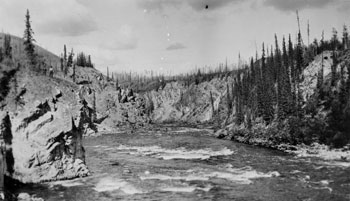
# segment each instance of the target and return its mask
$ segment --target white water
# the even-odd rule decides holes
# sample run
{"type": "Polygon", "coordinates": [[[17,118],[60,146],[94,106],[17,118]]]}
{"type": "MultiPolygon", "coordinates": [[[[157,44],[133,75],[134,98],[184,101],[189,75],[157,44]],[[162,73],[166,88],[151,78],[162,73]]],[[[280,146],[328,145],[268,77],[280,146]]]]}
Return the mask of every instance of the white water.
{"type": "Polygon", "coordinates": [[[231,164],[227,164],[226,167],[210,168],[199,168],[191,169],[185,172],[182,172],[181,175],[175,175],[153,174],[149,174],[141,176],[140,177],[141,180],[151,180],[149,179],[158,180],[173,180],[196,181],[207,181],[214,178],[227,180],[235,183],[244,184],[248,184],[252,183],[252,180],[258,178],[265,178],[279,176],[281,175],[276,171],[269,172],[267,173],[259,172],[255,170],[248,166],[243,168],[233,168],[231,164]]]}
{"type": "Polygon", "coordinates": [[[84,142],[86,149],[87,163],[92,173],[89,177],[76,179],[71,181],[55,182],[49,182],[48,189],[37,188],[26,190],[31,195],[37,195],[45,199],[54,201],[65,200],[69,201],[98,200],[211,200],[308,200],[312,201],[327,200],[349,200],[350,196],[348,189],[350,185],[347,175],[349,175],[348,163],[340,161],[330,161],[310,156],[302,157],[285,154],[281,152],[264,149],[211,138],[199,132],[200,134],[177,133],[176,135],[165,133],[158,137],[147,135],[141,133],[110,135],[104,135],[97,138],[87,138],[84,142]]]}
{"type": "Polygon", "coordinates": [[[126,194],[131,194],[142,193],[142,191],[133,186],[133,185],[122,179],[111,177],[106,177],[99,180],[94,189],[95,190],[99,192],[112,191],[120,190],[126,194]]]}
{"type": "MultiPolygon", "coordinates": [[[[129,146],[121,145],[115,149],[120,150],[126,151],[130,154],[136,154],[154,157],[154,158],[158,158],[166,160],[177,159],[203,159],[201,160],[207,159],[213,156],[217,156],[232,155],[234,152],[226,147],[220,150],[216,151],[209,149],[188,150],[182,147],[175,149],[170,149],[162,148],[158,146],[147,146],[143,147],[137,146],[129,146]]],[[[115,148],[109,148],[105,150],[110,150],[115,148]]]]}

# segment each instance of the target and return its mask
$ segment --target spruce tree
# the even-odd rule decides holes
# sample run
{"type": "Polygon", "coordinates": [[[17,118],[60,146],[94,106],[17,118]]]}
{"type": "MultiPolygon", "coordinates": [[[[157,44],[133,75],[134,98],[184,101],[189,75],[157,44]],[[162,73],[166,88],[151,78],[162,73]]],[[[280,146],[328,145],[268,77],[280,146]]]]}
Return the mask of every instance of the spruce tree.
{"type": "Polygon", "coordinates": [[[230,94],[229,84],[227,82],[226,90],[226,94],[227,92],[226,97],[227,97],[226,100],[228,110],[227,111],[227,116],[229,116],[231,112],[232,106],[232,102],[230,94]]]}
{"type": "Polygon", "coordinates": [[[283,36],[282,51],[282,60],[283,60],[281,72],[282,86],[283,101],[282,101],[284,113],[290,115],[292,112],[292,92],[291,88],[290,71],[289,61],[287,51],[285,39],[283,36]]]}
{"type": "Polygon", "coordinates": [[[71,64],[73,65],[73,72],[72,77],[74,84],[76,80],[76,65],[75,64],[71,64]]]}
{"type": "Polygon", "coordinates": [[[64,60],[61,56],[60,61],[60,68],[63,73],[64,71],[64,60]]]}
{"type": "Polygon", "coordinates": [[[294,57],[295,59],[293,44],[291,40],[291,36],[289,33],[288,46],[288,52],[289,62],[290,70],[291,88],[292,100],[293,104],[292,105],[293,113],[295,112],[296,102],[296,96],[297,98],[296,91],[297,93],[296,86],[297,82],[296,80],[297,75],[295,66],[295,62],[294,57]]]}
{"type": "Polygon", "coordinates": [[[10,59],[12,59],[12,51],[11,40],[11,36],[9,34],[5,34],[4,37],[4,57],[10,59]]]}
{"type": "Polygon", "coordinates": [[[91,121],[94,123],[97,119],[96,103],[96,93],[94,89],[93,90],[93,95],[92,112],[91,121]]]}
{"type": "Polygon", "coordinates": [[[31,65],[34,65],[36,62],[35,45],[32,43],[36,41],[35,40],[33,37],[34,33],[31,27],[31,24],[29,11],[27,8],[27,12],[25,16],[26,20],[25,19],[25,24],[26,28],[24,32],[24,42],[25,50],[27,57],[29,60],[31,65]]]}
{"type": "Polygon", "coordinates": [[[92,56],[88,55],[87,62],[87,66],[92,68],[93,66],[92,62],[91,61],[91,57],[92,56]]]}
{"type": "Polygon", "coordinates": [[[64,49],[63,58],[64,63],[68,62],[67,61],[67,54],[66,45],[64,45],[64,49]]]}
{"type": "Polygon", "coordinates": [[[337,32],[334,27],[333,29],[332,44],[332,52],[333,62],[331,68],[331,86],[335,87],[336,77],[336,73],[337,59],[337,55],[336,53],[338,40],[337,36],[337,32]]]}
{"type": "Polygon", "coordinates": [[[300,30],[299,30],[298,34],[297,43],[295,57],[295,83],[296,97],[297,115],[300,116],[301,114],[302,101],[303,101],[302,94],[301,90],[300,85],[303,80],[303,74],[304,66],[303,53],[302,40],[300,30]]]}
{"type": "Polygon", "coordinates": [[[107,65],[107,83],[109,80],[109,69],[107,65]]]}
{"type": "Polygon", "coordinates": [[[333,51],[337,50],[339,42],[338,37],[338,33],[336,29],[334,27],[332,30],[332,40],[331,38],[332,46],[332,50],[335,50],[333,51]]]}
{"type": "Polygon", "coordinates": [[[345,24],[343,27],[343,36],[342,40],[343,48],[344,50],[348,49],[349,41],[349,36],[348,32],[347,27],[345,24]]]}
{"type": "MultiPolygon", "coordinates": [[[[317,101],[319,101],[319,100],[324,98],[323,96],[323,92],[322,88],[323,82],[324,66],[324,59],[323,50],[321,53],[321,66],[318,72],[317,77],[317,82],[316,86],[317,92],[317,101]]],[[[324,43],[324,32],[322,32],[321,45],[322,47],[324,43]]]]}
{"type": "Polygon", "coordinates": [[[284,77],[284,70],[282,64],[282,57],[281,52],[279,48],[277,37],[275,34],[275,66],[277,77],[276,75],[277,87],[277,117],[278,119],[282,119],[286,116],[285,112],[286,110],[284,105],[286,101],[285,102],[286,95],[283,88],[284,86],[284,82],[286,82],[285,78],[284,77]]]}
{"type": "Polygon", "coordinates": [[[2,62],[4,58],[3,48],[1,46],[0,48],[0,62],[2,62]]]}
{"type": "Polygon", "coordinates": [[[73,48],[72,48],[70,53],[69,54],[67,61],[67,66],[69,67],[73,66],[73,62],[74,54],[73,48]]]}
{"type": "Polygon", "coordinates": [[[234,80],[235,94],[235,101],[236,119],[236,124],[240,125],[243,122],[244,118],[242,108],[242,103],[241,105],[242,100],[241,87],[240,75],[239,72],[234,80]]]}

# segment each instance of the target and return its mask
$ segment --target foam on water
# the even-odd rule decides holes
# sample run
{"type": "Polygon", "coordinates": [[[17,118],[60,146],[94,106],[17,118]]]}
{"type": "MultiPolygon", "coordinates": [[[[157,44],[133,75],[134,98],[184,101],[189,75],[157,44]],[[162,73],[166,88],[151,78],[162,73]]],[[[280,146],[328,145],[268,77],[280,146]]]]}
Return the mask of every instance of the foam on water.
{"type": "Polygon", "coordinates": [[[49,182],[50,187],[52,187],[56,185],[60,185],[65,187],[80,186],[85,184],[79,181],[73,180],[65,180],[63,181],[59,181],[49,182]]]}
{"type": "Polygon", "coordinates": [[[142,180],[177,180],[194,181],[205,181],[209,180],[209,177],[204,177],[200,175],[191,175],[177,176],[173,176],[158,174],[152,174],[154,175],[140,176],[141,181],[142,180]]]}
{"type": "Polygon", "coordinates": [[[180,148],[174,149],[170,149],[162,148],[158,146],[149,146],[145,147],[120,145],[120,146],[115,149],[120,150],[124,150],[122,151],[128,150],[130,154],[136,154],[147,155],[152,157],[159,158],[166,160],[177,159],[207,159],[213,156],[228,155],[230,155],[234,153],[233,151],[227,148],[226,147],[220,150],[216,151],[210,149],[188,150],[182,147],[180,148]]]}
{"type": "Polygon", "coordinates": [[[209,129],[205,129],[191,128],[181,128],[181,129],[173,131],[171,132],[176,133],[181,133],[196,132],[200,132],[202,131],[207,132],[209,133],[213,131],[214,130],[209,129]]]}
{"type": "Polygon", "coordinates": [[[160,189],[163,191],[178,192],[192,192],[196,190],[196,187],[192,186],[188,186],[186,187],[167,187],[160,189]]]}
{"type": "Polygon", "coordinates": [[[344,160],[344,162],[338,164],[341,166],[345,166],[349,167],[350,165],[350,150],[345,151],[340,149],[332,149],[328,146],[322,144],[314,143],[310,146],[302,145],[296,146],[297,150],[293,151],[286,151],[293,153],[297,155],[297,157],[315,157],[320,158],[326,160],[344,160]]]}
{"type": "Polygon", "coordinates": [[[104,177],[106,178],[102,178],[96,185],[94,189],[95,190],[99,192],[111,191],[120,190],[127,194],[132,194],[143,193],[142,191],[137,189],[132,185],[124,180],[116,178],[110,177],[104,177]]]}
{"type": "Polygon", "coordinates": [[[146,180],[150,179],[157,180],[173,180],[196,181],[207,181],[215,178],[228,180],[235,183],[244,184],[248,184],[252,183],[252,179],[258,178],[262,178],[277,177],[281,175],[276,171],[265,173],[259,172],[254,170],[250,167],[239,168],[235,168],[228,166],[229,167],[219,168],[215,170],[206,168],[207,169],[193,169],[179,175],[175,175],[153,174],[148,174],[140,177],[141,180],[146,180]]]}
{"type": "Polygon", "coordinates": [[[341,167],[346,168],[350,167],[350,162],[334,161],[321,161],[323,162],[318,162],[319,164],[324,165],[331,167],[341,167]]]}
{"type": "Polygon", "coordinates": [[[204,191],[206,192],[211,191],[209,190],[213,187],[210,185],[208,185],[204,187],[200,187],[195,185],[191,185],[189,186],[174,186],[164,187],[160,189],[161,191],[172,192],[183,192],[190,193],[196,190],[204,191]]]}

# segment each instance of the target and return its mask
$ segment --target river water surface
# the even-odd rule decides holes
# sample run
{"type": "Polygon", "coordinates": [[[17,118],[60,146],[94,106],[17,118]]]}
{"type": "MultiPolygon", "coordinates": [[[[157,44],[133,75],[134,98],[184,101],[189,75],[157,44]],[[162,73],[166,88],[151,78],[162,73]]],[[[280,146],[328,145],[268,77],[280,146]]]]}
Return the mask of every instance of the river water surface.
{"type": "Polygon", "coordinates": [[[179,200],[245,200],[249,201],[260,200],[302,200],[306,201],[315,200],[350,200],[350,164],[342,162],[332,162],[314,158],[300,158],[274,150],[266,149],[218,139],[212,137],[209,130],[177,127],[161,127],[148,132],[124,133],[103,135],[98,137],[89,137],[84,139],[84,144],[86,151],[86,162],[92,174],[88,177],[65,181],[52,182],[37,186],[33,186],[22,189],[20,191],[48,200],[179,200]]]}

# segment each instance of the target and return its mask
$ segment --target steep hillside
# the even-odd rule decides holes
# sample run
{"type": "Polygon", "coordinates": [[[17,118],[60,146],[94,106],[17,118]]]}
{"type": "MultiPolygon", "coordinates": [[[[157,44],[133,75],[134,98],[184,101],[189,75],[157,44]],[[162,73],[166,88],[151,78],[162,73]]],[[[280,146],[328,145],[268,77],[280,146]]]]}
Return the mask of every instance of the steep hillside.
{"type": "MultiPolygon", "coordinates": [[[[33,71],[19,51],[12,61],[0,64],[0,118],[1,123],[0,136],[4,139],[6,146],[7,168],[7,175],[22,182],[38,182],[71,178],[88,175],[89,171],[85,163],[85,155],[82,140],[83,136],[99,134],[106,132],[116,132],[124,127],[131,128],[142,126],[149,121],[143,110],[143,100],[136,94],[131,97],[126,97],[128,101],[121,102],[114,83],[106,80],[102,73],[93,68],[76,67],[74,71],[71,66],[66,76],[58,69],[51,77],[41,71],[33,71]]],[[[37,47],[41,52],[45,61],[57,59],[58,57],[42,49],[37,47]]],[[[21,40],[12,36],[12,46],[21,40]]]]}

